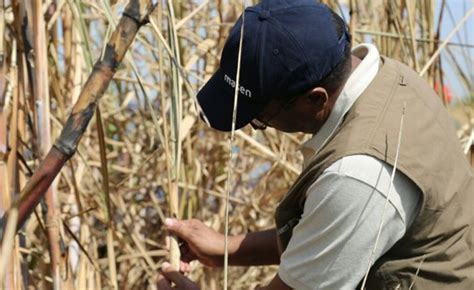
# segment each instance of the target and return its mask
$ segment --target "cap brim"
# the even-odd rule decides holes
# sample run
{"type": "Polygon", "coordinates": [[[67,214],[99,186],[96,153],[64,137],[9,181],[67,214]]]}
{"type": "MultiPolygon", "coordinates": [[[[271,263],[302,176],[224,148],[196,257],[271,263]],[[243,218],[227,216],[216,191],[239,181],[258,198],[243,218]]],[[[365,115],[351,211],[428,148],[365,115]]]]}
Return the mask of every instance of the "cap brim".
{"type": "MultiPolygon", "coordinates": [[[[223,72],[219,69],[198,93],[197,98],[204,113],[212,128],[222,131],[231,131],[235,89],[229,84],[225,82],[223,72]]],[[[239,95],[235,128],[236,130],[241,128],[248,124],[262,111],[264,104],[251,102],[250,97],[239,95]]]]}

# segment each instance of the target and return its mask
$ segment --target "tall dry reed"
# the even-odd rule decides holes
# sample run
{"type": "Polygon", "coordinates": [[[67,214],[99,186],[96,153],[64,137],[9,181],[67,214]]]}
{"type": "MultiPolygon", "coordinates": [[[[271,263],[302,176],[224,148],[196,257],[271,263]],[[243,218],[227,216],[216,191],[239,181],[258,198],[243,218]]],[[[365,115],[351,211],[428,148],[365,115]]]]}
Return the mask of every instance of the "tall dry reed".
{"type": "MultiPolygon", "coordinates": [[[[235,156],[229,188],[229,234],[272,228],[274,207],[298,174],[301,162],[296,148],[309,136],[284,134],[271,130],[256,132],[249,128],[236,132],[232,149],[228,144],[229,135],[209,129],[197,116],[195,95],[199,88],[218,66],[220,53],[230,28],[242,10],[242,1],[232,0],[166,1],[162,0],[149,19],[149,23],[141,29],[101,100],[100,106],[85,133],[73,158],[65,164],[48,196],[29,218],[17,235],[12,235],[16,220],[2,228],[4,234],[0,262],[1,285],[5,289],[21,289],[33,286],[39,289],[52,289],[54,284],[62,289],[153,289],[161,262],[169,257],[169,244],[176,250],[176,240],[168,238],[162,227],[163,217],[199,218],[218,231],[224,232],[229,148],[235,156]]],[[[127,1],[58,0],[38,1],[0,0],[0,118],[0,214],[9,209],[61,131],[96,61],[104,56],[106,44],[117,25],[127,1]]],[[[370,1],[329,1],[323,1],[347,18],[355,43],[367,41],[375,43],[383,54],[403,61],[419,72],[434,86],[447,85],[447,71],[453,72],[450,78],[459,83],[466,95],[474,95],[472,75],[465,63],[473,64],[472,53],[474,47],[465,34],[454,31],[450,39],[441,39],[442,24],[452,21],[449,12],[455,4],[445,1],[422,0],[370,1]]],[[[228,282],[231,289],[247,289],[270,280],[276,267],[229,268],[228,282]]],[[[464,97],[465,105],[452,109],[459,123],[459,137],[473,161],[472,101],[464,97]]],[[[223,269],[209,269],[196,264],[190,276],[205,289],[222,289],[224,278],[223,269]]],[[[463,30],[467,22],[460,18],[454,20],[463,30]]],[[[469,14],[473,4],[466,0],[465,15],[469,14]]],[[[444,92],[440,89],[440,99],[445,100],[444,92]]]]}

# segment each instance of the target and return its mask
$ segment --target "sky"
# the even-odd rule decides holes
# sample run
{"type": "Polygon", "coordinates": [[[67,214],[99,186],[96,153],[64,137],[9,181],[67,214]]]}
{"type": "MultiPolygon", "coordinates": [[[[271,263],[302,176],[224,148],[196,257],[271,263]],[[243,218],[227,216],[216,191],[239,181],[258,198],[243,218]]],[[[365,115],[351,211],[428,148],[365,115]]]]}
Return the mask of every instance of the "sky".
{"type": "MultiPolygon", "coordinates": [[[[463,66],[463,71],[469,75],[470,83],[470,91],[472,95],[474,91],[474,13],[470,17],[459,30],[457,34],[451,39],[451,42],[462,43],[472,45],[468,48],[463,48],[456,46],[449,46],[461,66],[463,66]]],[[[443,17],[441,29],[441,39],[445,39],[468,11],[474,7],[474,1],[468,0],[446,0],[447,10],[443,17]]],[[[452,90],[455,98],[465,97],[469,95],[469,89],[459,81],[447,58],[447,53],[442,53],[442,61],[445,69],[446,81],[452,90]]],[[[436,0],[436,11],[435,15],[438,15],[442,0],[436,0]]]]}

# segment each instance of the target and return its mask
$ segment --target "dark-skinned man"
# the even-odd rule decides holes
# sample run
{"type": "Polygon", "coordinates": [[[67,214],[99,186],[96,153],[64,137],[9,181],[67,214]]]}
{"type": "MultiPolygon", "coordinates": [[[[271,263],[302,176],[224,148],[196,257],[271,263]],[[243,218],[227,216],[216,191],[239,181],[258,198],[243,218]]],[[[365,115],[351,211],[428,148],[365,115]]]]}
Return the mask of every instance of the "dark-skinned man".
{"type": "MultiPolygon", "coordinates": [[[[474,184],[473,173],[462,151],[449,118],[440,101],[427,83],[408,67],[394,60],[380,55],[376,47],[370,44],[361,44],[351,49],[351,41],[345,23],[327,7],[312,0],[266,0],[245,10],[240,82],[236,88],[236,68],[242,18],[233,27],[223,50],[219,69],[199,92],[198,101],[211,127],[223,131],[231,131],[234,90],[238,90],[236,130],[248,124],[259,130],[268,126],[284,132],[304,132],[314,136],[300,147],[304,158],[303,171],[275,210],[276,229],[229,237],[229,261],[231,265],[260,265],[279,264],[278,273],[264,289],[353,289],[361,286],[370,262],[370,269],[365,286],[369,289],[474,289],[473,224],[474,184]],[[369,263],[376,241],[377,246],[369,263]],[[383,218],[383,228],[379,230],[383,218]]],[[[167,219],[165,227],[185,241],[182,251],[182,262],[197,260],[210,267],[222,267],[224,251],[224,237],[197,220],[167,219]]],[[[197,289],[195,284],[165,263],[159,287],[170,290],[172,281],[178,289],[197,289]]]]}

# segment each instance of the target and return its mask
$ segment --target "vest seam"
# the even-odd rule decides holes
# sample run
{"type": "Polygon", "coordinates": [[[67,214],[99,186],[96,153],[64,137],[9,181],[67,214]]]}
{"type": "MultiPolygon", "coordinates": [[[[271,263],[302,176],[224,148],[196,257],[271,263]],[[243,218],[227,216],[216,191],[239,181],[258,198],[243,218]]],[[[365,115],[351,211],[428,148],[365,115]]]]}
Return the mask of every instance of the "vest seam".
{"type": "Polygon", "coordinates": [[[382,110],[379,112],[375,122],[375,125],[371,131],[371,133],[369,137],[366,142],[366,149],[370,149],[368,147],[370,143],[372,143],[375,136],[377,132],[378,132],[382,122],[381,121],[388,107],[388,106],[392,101],[394,95],[397,91],[399,87],[399,84],[398,84],[396,79],[401,75],[397,65],[397,69],[395,75],[395,80],[392,79],[393,84],[388,97],[384,105],[382,110]]]}

